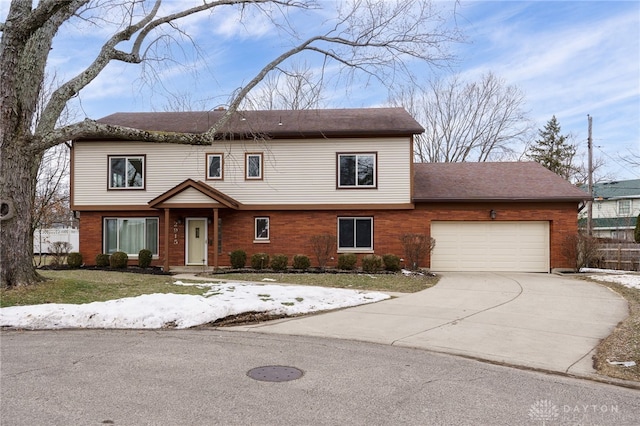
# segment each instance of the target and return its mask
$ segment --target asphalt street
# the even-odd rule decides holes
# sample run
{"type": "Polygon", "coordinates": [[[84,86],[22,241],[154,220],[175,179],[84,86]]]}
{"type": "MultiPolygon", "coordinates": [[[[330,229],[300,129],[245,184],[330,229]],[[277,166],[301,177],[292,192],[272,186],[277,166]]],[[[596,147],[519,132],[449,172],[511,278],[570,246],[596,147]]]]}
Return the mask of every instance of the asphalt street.
{"type": "Polygon", "coordinates": [[[1,394],[0,425],[280,425],[398,425],[565,425],[569,424],[640,425],[640,391],[592,381],[517,369],[429,351],[372,343],[325,338],[262,334],[214,329],[187,330],[125,331],[106,330],[0,331],[0,380],[1,394]],[[303,376],[295,380],[279,382],[258,381],[248,376],[249,370],[265,366],[285,366],[302,370],[303,376]]]}

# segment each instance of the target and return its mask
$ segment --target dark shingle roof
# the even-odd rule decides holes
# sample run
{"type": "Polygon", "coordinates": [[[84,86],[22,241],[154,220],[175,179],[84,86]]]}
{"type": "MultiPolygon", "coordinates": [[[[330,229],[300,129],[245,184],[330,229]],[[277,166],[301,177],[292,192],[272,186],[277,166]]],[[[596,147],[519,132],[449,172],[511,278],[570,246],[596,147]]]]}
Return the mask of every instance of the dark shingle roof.
{"type": "Polygon", "coordinates": [[[470,201],[574,201],[578,202],[587,199],[588,195],[559,176],[535,162],[483,162],[479,163],[414,163],[414,201],[451,201],[455,202],[470,201]]]}
{"type": "MultiPolygon", "coordinates": [[[[235,113],[220,133],[240,137],[256,133],[266,134],[273,138],[361,136],[407,136],[421,133],[425,130],[402,108],[362,108],[352,109],[295,110],[241,111],[235,113]]],[[[188,112],[124,112],[112,114],[96,121],[102,123],[152,131],[191,133],[203,133],[213,126],[226,111],[216,111],[188,112]]]]}

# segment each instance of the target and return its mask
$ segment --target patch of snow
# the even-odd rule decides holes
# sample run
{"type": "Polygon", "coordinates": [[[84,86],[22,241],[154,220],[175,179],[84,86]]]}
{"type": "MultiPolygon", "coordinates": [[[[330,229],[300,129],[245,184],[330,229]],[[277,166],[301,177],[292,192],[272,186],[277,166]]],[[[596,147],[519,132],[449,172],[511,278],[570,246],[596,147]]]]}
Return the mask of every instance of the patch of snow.
{"type": "Polygon", "coordinates": [[[618,274],[625,274],[628,272],[626,271],[608,269],[590,268],[581,268],[580,271],[582,273],[597,273],[618,274]]]}
{"type": "Polygon", "coordinates": [[[108,301],[77,305],[69,304],[49,304],[0,308],[0,326],[31,329],[90,328],[111,328],[156,329],[169,326],[179,328],[187,328],[212,322],[218,319],[247,312],[264,312],[274,314],[292,315],[355,306],[384,300],[390,297],[384,293],[306,286],[259,285],[235,283],[185,283],[176,280],[175,284],[194,286],[205,289],[203,296],[171,294],[151,294],[108,301]]]}
{"type": "Polygon", "coordinates": [[[640,274],[634,274],[626,271],[602,269],[586,268],[582,268],[579,272],[592,273],[600,273],[600,275],[590,275],[589,278],[597,281],[617,283],[626,287],[631,288],[640,289],[640,274]]]}

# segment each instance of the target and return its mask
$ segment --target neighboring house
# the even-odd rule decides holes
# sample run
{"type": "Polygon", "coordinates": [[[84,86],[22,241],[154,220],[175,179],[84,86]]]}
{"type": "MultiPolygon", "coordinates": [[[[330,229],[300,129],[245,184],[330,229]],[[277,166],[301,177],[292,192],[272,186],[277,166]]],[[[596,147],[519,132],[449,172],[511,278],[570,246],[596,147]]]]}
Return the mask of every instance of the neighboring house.
{"type": "MultiPolygon", "coordinates": [[[[634,232],[638,216],[640,212],[640,179],[632,180],[606,182],[594,184],[593,188],[592,227],[594,236],[609,239],[634,241],[634,232]]],[[[579,220],[580,227],[587,227],[587,209],[580,211],[579,220]]],[[[586,191],[585,187],[581,188],[586,191]]]]}
{"type": "MultiPolygon", "coordinates": [[[[334,266],[340,253],[405,255],[399,238],[408,232],[432,235],[436,240],[435,251],[420,264],[435,270],[487,270],[548,272],[551,268],[570,268],[576,263],[562,248],[566,240],[577,233],[577,207],[586,194],[536,163],[473,163],[413,164],[413,136],[425,130],[402,108],[285,111],[248,111],[236,113],[211,145],[187,145],[116,140],[74,140],[72,146],[71,207],[80,218],[80,250],[86,264],[94,264],[96,254],[126,251],[134,263],[140,249],[150,249],[154,254],[154,264],[169,268],[186,265],[213,267],[230,266],[229,253],[240,248],[249,256],[261,252],[292,256],[304,253],[317,265],[310,239],[313,235],[334,234],[336,247],[329,266],[334,266]]],[[[103,123],[154,131],[203,133],[225,112],[119,113],[98,120],[103,123]]]]}

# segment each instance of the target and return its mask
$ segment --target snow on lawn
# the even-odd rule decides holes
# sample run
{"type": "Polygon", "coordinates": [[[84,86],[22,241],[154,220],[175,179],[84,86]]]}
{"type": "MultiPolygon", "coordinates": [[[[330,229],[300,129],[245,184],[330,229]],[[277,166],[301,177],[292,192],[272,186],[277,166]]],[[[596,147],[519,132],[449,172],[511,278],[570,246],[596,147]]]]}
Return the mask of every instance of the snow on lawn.
{"type": "Polygon", "coordinates": [[[113,328],[154,329],[171,326],[178,328],[186,328],[208,323],[224,317],[250,312],[263,312],[290,315],[342,308],[380,301],[391,297],[383,293],[341,289],[304,286],[257,285],[226,283],[208,283],[186,284],[177,280],[176,285],[193,285],[207,291],[202,296],[171,294],[151,294],[102,302],[95,302],[81,305],[65,304],[49,304],[0,308],[0,326],[30,329],[89,328],[113,328]]]}
{"type": "Polygon", "coordinates": [[[605,274],[599,275],[590,275],[589,278],[593,280],[616,283],[631,288],[640,289],[640,274],[634,274],[623,271],[615,270],[609,270],[589,268],[582,268],[579,272],[587,273],[596,272],[605,274]]]}

